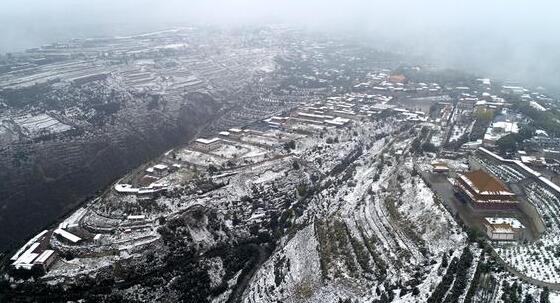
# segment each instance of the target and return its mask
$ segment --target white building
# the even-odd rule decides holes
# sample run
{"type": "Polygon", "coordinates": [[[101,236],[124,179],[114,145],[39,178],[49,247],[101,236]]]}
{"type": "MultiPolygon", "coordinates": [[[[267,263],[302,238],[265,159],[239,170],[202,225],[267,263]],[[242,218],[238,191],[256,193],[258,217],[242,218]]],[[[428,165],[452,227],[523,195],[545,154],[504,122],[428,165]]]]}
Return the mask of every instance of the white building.
{"type": "Polygon", "coordinates": [[[510,241],[517,240],[521,238],[523,229],[525,228],[517,219],[513,218],[502,218],[486,217],[485,220],[486,234],[490,240],[499,241],[510,241]]]}
{"type": "Polygon", "coordinates": [[[326,119],[323,121],[327,124],[332,125],[339,127],[337,126],[343,126],[349,122],[351,120],[347,118],[337,117],[333,119],[326,119]]]}
{"type": "Polygon", "coordinates": [[[146,219],[146,216],[144,215],[129,215],[128,217],[127,215],[127,220],[132,221],[142,221],[146,219]]]}
{"type": "Polygon", "coordinates": [[[169,167],[167,165],[163,164],[158,164],[152,167],[155,175],[160,177],[165,175],[168,171],[169,167]]]}
{"type": "Polygon", "coordinates": [[[83,240],[79,237],[63,229],[59,228],[55,230],[54,233],[55,234],[59,235],[61,238],[69,242],[74,244],[78,243],[83,240]]]}
{"type": "Polygon", "coordinates": [[[200,138],[196,139],[194,143],[191,146],[193,149],[204,152],[207,152],[215,148],[221,140],[221,139],[216,137],[214,138],[208,139],[204,138],[200,138]]]}
{"type": "Polygon", "coordinates": [[[21,255],[27,251],[27,249],[33,245],[40,240],[47,234],[48,230],[44,230],[31,239],[14,254],[10,259],[10,261],[16,261],[21,255]]]}
{"type": "Polygon", "coordinates": [[[114,187],[115,191],[122,194],[137,194],[139,189],[130,184],[124,184],[116,183],[114,187]]]}
{"type": "Polygon", "coordinates": [[[501,121],[495,122],[487,129],[487,131],[484,136],[484,141],[483,139],[484,144],[493,145],[501,138],[509,134],[517,134],[519,131],[519,127],[517,122],[501,121]]]}
{"type": "Polygon", "coordinates": [[[231,128],[226,132],[228,132],[230,137],[238,138],[242,137],[243,133],[243,130],[238,128],[231,128]]]}
{"type": "Polygon", "coordinates": [[[18,257],[12,264],[16,269],[27,269],[27,270],[31,269],[33,265],[33,261],[36,259],[39,254],[34,251],[39,247],[40,243],[35,242],[37,243],[34,243],[30,246],[20,255],[18,257]]]}
{"type": "Polygon", "coordinates": [[[546,111],[547,109],[535,101],[530,101],[529,104],[530,106],[539,111],[546,111]]]}

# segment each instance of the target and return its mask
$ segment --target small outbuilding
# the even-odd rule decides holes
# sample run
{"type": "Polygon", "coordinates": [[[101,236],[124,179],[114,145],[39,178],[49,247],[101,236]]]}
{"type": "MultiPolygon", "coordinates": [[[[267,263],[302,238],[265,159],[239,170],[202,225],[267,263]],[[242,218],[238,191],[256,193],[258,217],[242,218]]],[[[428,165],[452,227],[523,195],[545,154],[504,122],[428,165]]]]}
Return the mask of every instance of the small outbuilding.
{"type": "Polygon", "coordinates": [[[523,229],[525,228],[517,219],[513,218],[501,218],[487,217],[484,224],[486,228],[486,233],[489,239],[495,241],[513,241],[521,239],[523,229]]]}

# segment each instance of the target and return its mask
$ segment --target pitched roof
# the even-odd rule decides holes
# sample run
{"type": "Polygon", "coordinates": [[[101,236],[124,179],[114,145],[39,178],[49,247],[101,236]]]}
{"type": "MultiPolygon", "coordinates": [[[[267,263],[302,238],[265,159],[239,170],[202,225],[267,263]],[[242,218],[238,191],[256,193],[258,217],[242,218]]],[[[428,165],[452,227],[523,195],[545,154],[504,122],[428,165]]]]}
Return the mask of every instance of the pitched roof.
{"type": "Polygon", "coordinates": [[[402,74],[395,74],[397,75],[392,75],[389,77],[389,81],[395,83],[401,83],[405,81],[406,79],[406,77],[402,74]]]}
{"type": "Polygon", "coordinates": [[[434,161],[430,164],[434,167],[448,167],[448,163],[443,161],[434,161]]]}
{"type": "Polygon", "coordinates": [[[495,194],[493,193],[502,194],[506,193],[510,195],[510,191],[500,181],[483,170],[479,169],[464,174],[464,177],[468,179],[472,185],[479,193],[484,194],[495,194]]]}

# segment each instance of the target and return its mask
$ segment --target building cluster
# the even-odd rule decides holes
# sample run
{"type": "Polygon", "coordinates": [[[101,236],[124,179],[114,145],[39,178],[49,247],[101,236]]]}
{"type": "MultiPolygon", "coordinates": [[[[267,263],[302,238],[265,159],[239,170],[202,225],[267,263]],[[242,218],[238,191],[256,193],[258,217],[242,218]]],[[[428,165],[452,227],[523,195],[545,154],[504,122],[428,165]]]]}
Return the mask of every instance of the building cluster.
{"type": "MultiPolygon", "coordinates": [[[[136,209],[123,210],[135,201],[147,201],[152,205],[157,205],[159,197],[179,186],[178,180],[196,171],[207,173],[217,182],[223,177],[239,173],[239,169],[249,169],[276,159],[281,159],[290,149],[294,149],[299,139],[328,131],[349,129],[353,123],[380,113],[375,106],[386,103],[392,99],[380,96],[348,95],[342,97],[326,98],[322,101],[309,103],[267,118],[242,128],[235,127],[216,132],[215,136],[199,137],[186,146],[169,151],[156,162],[142,168],[115,183],[109,197],[99,198],[112,200],[123,209],[113,213],[102,206],[81,208],[57,227],[40,235],[46,247],[54,247],[44,253],[37,250],[37,245],[22,248],[25,253],[17,256],[16,267],[28,269],[33,262],[46,262],[45,269],[52,265],[53,259],[58,255],[57,251],[78,251],[78,255],[94,256],[103,255],[103,249],[131,252],[157,240],[157,234],[153,234],[153,214],[145,213],[136,209]]],[[[251,213],[249,221],[260,222],[267,213],[264,209],[259,208],[251,213]]],[[[198,198],[204,197],[204,190],[198,190],[198,198]]]]}
{"type": "Polygon", "coordinates": [[[129,111],[134,115],[138,109],[134,105],[123,102],[115,97],[107,101],[111,106],[90,102],[76,91],[86,88],[88,96],[97,93],[105,95],[104,88],[97,83],[106,83],[114,95],[116,90],[125,90],[136,97],[147,96],[155,101],[147,106],[154,107],[163,99],[172,109],[183,103],[185,94],[192,92],[208,93],[217,98],[222,96],[218,92],[237,91],[253,80],[253,75],[272,73],[275,68],[274,58],[280,45],[271,44],[266,48],[243,47],[239,43],[240,36],[214,34],[217,42],[208,44],[208,33],[198,29],[178,29],[171,31],[162,31],[136,36],[101,39],[76,40],[66,43],[56,43],[9,56],[4,66],[0,65],[0,144],[12,143],[24,140],[42,140],[76,134],[91,127],[92,120],[104,114],[113,106],[129,111]],[[41,96],[33,107],[25,106],[35,89],[40,94],[52,91],[47,98],[41,96]],[[53,102],[61,105],[53,110],[53,102]]]}
{"type": "MultiPolygon", "coordinates": [[[[560,196],[560,187],[544,175],[528,166],[528,161],[534,158],[523,157],[519,160],[506,159],[485,148],[479,147],[469,158],[469,165],[472,170],[461,171],[451,170],[445,160],[439,160],[431,163],[431,170],[434,174],[455,175],[451,179],[454,192],[458,199],[469,206],[475,214],[490,214],[494,217],[484,217],[482,224],[486,234],[493,241],[518,241],[526,239],[527,228],[516,218],[507,216],[517,213],[526,217],[530,224],[542,225],[542,218],[547,218],[549,211],[548,207],[553,207],[555,199],[560,196]],[[525,184],[520,189],[519,184],[525,184]]],[[[542,232],[545,228],[539,226],[538,230],[542,232]]]]}
{"type": "Polygon", "coordinates": [[[57,255],[55,251],[51,249],[47,249],[48,245],[48,240],[51,234],[48,230],[44,230],[26,243],[10,258],[11,264],[14,269],[18,269],[31,270],[36,268],[44,272],[46,272],[55,261],[57,257],[57,255]]]}
{"type": "MultiPolygon", "coordinates": [[[[489,78],[446,86],[430,81],[418,82],[407,76],[409,72],[421,72],[418,66],[400,72],[383,69],[366,73],[366,77],[347,86],[348,77],[340,67],[320,71],[312,60],[304,62],[312,73],[301,74],[282,71],[274,81],[264,76],[277,68],[274,57],[289,61],[294,54],[285,54],[275,47],[268,49],[242,47],[238,40],[223,36],[219,50],[214,49],[216,42],[201,45],[202,33],[194,34],[188,30],[178,37],[161,32],[148,35],[149,39],[134,37],[118,39],[109,47],[103,42],[90,41],[91,48],[80,45],[53,45],[29,52],[43,55],[49,63],[37,63],[31,66],[12,66],[12,72],[0,75],[0,81],[5,89],[21,89],[36,83],[58,82],[60,86],[81,85],[100,80],[128,87],[131,94],[147,96],[154,102],[131,105],[135,108],[163,105],[179,112],[191,92],[202,92],[223,102],[228,109],[198,138],[186,145],[169,151],[156,160],[132,172],[115,183],[110,190],[77,211],[55,228],[43,231],[23,246],[11,259],[13,268],[27,270],[38,268],[45,272],[57,267],[56,257],[72,253],[79,257],[124,259],[162,240],[161,227],[165,221],[196,205],[224,203],[216,213],[224,218],[228,227],[265,223],[268,215],[281,213],[279,206],[305,195],[304,180],[330,174],[368,149],[380,149],[371,170],[352,169],[338,185],[367,190],[356,176],[379,179],[384,167],[398,165],[400,159],[409,155],[431,169],[433,179],[444,180],[449,193],[477,213],[479,227],[491,241],[522,241],[530,238],[525,218],[516,218],[515,214],[534,208],[536,214],[551,213],[548,202],[560,197],[560,187],[535,168],[554,166],[560,171],[560,162],[549,162],[545,156],[519,152],[519,160],[505,159],[490,150],[505,136],[519,134],[527,118],[512,110],[512,104],[502,94],[514,95],[540,113],[549,110],[547,96],[516,86],[502,86],[498,94],[489,78]],[[467,159],[470,169],[458,171],[451,160],[467,159]],[[220,97],[224,91],[236,92],[233,96],[243,100],[238,104],[220,97]],[[298,168],[306,163],[319,163],[312,174],[298,168]],[[291,196],[278,194],[277,185],[289,189],[291,196]],[[89,59],[81,60],[74,56],[78,49],[89,59]],[[240,204],[244,207],[237,213],[227,213],[240,204]],[[265,186],[269,180],[282,180],[269,187],[265,186]],[[63,61],[54,55],[71,54],[63,61]],[[254,85],[245,85],[256,78],[254,85]],[[442,156],[448,160],[433,160],[442,156]]],[[[80,120],[93,118],[97,112],[77,106],[60,113],[23,113],[2,121],[0,127],[13,129],[28,138],[45,133],[65,133],[80,126],[80,120]]],[[[544,130],[538,130],[532,141],[560,155],[557,138],[551,138],[544,130]]],[[[201,247],[206,239],[206,233],[200,232],[201,247]]],[[[316,50],[316,45],[308,45],[309,49],[316,50]]]]}

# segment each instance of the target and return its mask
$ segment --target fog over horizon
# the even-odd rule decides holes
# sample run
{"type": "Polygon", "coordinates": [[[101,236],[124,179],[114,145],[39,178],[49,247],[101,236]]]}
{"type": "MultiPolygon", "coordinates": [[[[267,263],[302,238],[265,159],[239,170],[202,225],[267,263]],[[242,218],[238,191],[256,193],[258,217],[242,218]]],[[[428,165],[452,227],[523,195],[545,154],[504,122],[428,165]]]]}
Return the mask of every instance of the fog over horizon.
{"type": "Polygon", "coordinates": [[[347,0],[311,0],[307,1],[285,0],[260,1],[256,0],[100,0],[79,1],[65,0],[11,0],[0,5],[0,53],[20,51],[47,43],[77,38],[131,34],[185,25],[209,25],[229,27],[249,25],[283,24],[309,30],[343,34],[351,33],[353,37],[359,37],[377,48],[402,54],[411,58],[422,57],[427,61],[445,67],[457,68],[482,75],[530,85],[540,85],[560,91],[560,36],[556,33],[560,27],[560,20],[555,16],[560,9],[560,3],[552,1],[495,0],[452,1],[434,0],[421,1],[405,0],[387,1],[347,0]]]}

